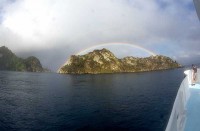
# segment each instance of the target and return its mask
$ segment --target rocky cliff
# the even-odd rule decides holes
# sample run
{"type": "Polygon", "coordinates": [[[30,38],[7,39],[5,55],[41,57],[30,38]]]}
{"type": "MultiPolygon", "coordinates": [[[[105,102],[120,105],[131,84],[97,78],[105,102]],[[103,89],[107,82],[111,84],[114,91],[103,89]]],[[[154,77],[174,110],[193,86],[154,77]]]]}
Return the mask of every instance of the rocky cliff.
{"type": "Polygon", "coordinates": [[[0,48],[0,70],[5,70],[16,71],[20,71],[37,72],[43,72],[44,70],[40,62],[36,57],[32,56],[27,58],[28,59],[24,59],[17,57],[11,50],[10,51],[7,47],[3,46],[1,47],[0,48]]]}
{"type": "Polygon", "coordinates": [[[146,57],[146,58],[126,57],[122,59],[119,59],[115,57],[113,53],[106,49],[101,49],[103,50],[94,50],[94,51],[84,55],[79,56],[73,55],[70,58],[65,65],[58,70],[58,73],[80,74],[91,73],[89,74],[107,73],[128,72],[139,72],[148,71],[159,70],[177,68],[181,67],[182,66],[175,61],[168,57],[159,55],[155,56],[146,57]]]}

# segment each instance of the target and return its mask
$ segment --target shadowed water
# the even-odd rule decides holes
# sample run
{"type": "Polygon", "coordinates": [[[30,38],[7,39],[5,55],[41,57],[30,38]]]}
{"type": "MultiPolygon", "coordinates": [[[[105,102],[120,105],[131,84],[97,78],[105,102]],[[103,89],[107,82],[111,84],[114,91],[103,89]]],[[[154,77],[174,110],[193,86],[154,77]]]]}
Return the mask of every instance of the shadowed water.
{"type": "Polygon", "coordinates": [[[173,104],[178,89],[183,77],[183,69],[177,69],[175,70],[157,71],[153,72],[135,73],[113,74],[89,75],[63,75],[52,73],[32,73],[10,72],[0,71],[0,130],[120,130],[143,131],[162,131],[165,129],[173,104]]]}

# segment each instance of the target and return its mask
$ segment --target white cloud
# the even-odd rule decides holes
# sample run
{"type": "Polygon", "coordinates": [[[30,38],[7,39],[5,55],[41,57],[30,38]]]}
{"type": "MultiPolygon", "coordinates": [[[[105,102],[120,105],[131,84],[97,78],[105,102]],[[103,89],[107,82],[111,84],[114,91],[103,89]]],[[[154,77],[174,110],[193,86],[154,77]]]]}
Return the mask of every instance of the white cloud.
{"type": "MultiPolygon", "coordinates": [[[[37,55],[45,66],[49,65],[53,58],[57,58],[57,62],[54,65],[53,69],[58,68],[60,64],[64,63],[64,59],[73,53],[88,47],[95,45],[99,43],[120,42],[138,43],[142,46],[162,54],[162,51],[158,50],[160,46],[167,46],[165,52],[170,51],[174,51],[169,53],[172,56],[176,55],[177,57],[184,52],[199,51],[200,33],[200,24],[193,8],[190,0],[177,1],[171,0],[120,0],[49,0],[42,0],[38,1],[32,0],[17,0],[9,3],[4,1],[0,5],[3,11],[3,18],[0,27],[0,45],[6,45],[14,51],[21,55],[26,54],[37,55]],[[172,50],[175,45],[175,50],[172,50]],[[162,43],[169,43],[163,45],[162,43]]],[[[130,51],[126,50],[128,54],[130,51]]]]}

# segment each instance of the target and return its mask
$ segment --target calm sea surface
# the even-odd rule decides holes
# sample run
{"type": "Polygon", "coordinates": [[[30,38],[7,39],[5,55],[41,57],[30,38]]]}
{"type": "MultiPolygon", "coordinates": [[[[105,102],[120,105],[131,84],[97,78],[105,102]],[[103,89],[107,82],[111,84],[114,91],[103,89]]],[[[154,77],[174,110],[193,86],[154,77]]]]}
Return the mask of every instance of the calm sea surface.
{"type": "Polygon", "coordinates": [[[90,75],[64,75],[53,73],[34,73],[12,72],[0,71],[0,130],[66,130],[110,130],[151,131],[164,131],[180,84],[183,79],[183,69],[174,69],[176,70],[157,71],[153,72],[135,73],[112,74],[90,75]]]}

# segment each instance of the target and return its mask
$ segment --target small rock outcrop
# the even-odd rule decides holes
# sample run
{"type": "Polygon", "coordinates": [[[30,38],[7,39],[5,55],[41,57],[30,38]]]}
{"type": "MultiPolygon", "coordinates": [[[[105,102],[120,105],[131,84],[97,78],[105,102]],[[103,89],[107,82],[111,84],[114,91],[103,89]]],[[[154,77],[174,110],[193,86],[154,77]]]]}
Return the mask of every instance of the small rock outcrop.
{"type": "Polygon", "coordinates": [[[40,59],[35,58],[37,57],[32,56],[30,57],[28,57],[28,58],[24,60],[24,63],[26,67],[26,70],[30,72],[43,72],[44,70],[39,60],[40,59]]]}
{"type": "Polygon", "coordinates": [[[58,73],[80,74],[85,74],[89,73],[90,74],[109,73],[130,72],[141,72],[145,71],[162,70],[167,69],[178,68],[182,66],[175,61],[168,57],[159,55],[155,56],[152,56],[144,58],[131,57],[127,57],[120,59],[114,56],[114,54],[105,48],[101,50],[94,50],[94,51],[84,55],[80,55],[76,56],[77,55],[72,55],[65,65],[61,67],[58,71],[58,73]]]}

